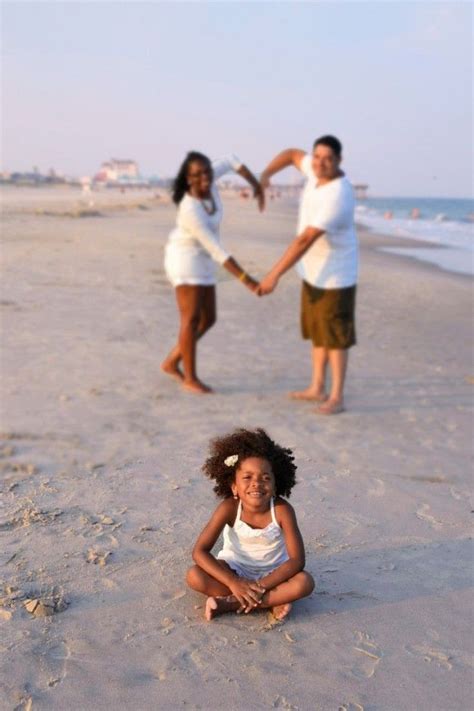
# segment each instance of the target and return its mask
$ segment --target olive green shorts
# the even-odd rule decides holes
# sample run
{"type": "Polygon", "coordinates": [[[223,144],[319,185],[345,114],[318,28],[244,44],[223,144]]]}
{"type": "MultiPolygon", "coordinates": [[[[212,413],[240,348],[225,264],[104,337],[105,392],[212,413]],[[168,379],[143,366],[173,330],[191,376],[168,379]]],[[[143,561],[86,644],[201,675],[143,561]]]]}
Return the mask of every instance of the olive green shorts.
{"type": "Polygon", "coordinates": [[[301,308],[301,329],[303,338],[312,340],[314,346],[332,349],[347,349],[356,344],[355,318],[356,285],[338,289],[324,289],[312,286],[303,280],[302,285],[301,308]]]}

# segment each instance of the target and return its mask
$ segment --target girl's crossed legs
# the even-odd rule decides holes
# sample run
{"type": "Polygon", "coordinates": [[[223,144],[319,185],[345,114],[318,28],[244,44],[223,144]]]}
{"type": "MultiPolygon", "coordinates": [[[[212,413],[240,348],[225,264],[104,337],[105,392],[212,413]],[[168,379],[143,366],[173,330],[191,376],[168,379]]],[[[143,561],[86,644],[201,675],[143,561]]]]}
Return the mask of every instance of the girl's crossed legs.
{"type": "MultiPolygon", "coordinates": [[[[205,613],[206,619],[211,620],[216,614],[233,611],[238,612],[241,608],[241,604],[232,594],[231,590],[203,570],[197,564],[188,570],[186,581],[191,588],[208,596],[205,613]]],[[[314,581],[311,575],[305,571],[301,571],[288,580],[281,583],[263,594],[258,608],[271,610],[276,619],[283,619],[290,611],[292,602],[309,595],[314,590],[314,581]]],[[[219,565],[228,570],[235,572],[225,561],[218,560],[219,565]]]]}

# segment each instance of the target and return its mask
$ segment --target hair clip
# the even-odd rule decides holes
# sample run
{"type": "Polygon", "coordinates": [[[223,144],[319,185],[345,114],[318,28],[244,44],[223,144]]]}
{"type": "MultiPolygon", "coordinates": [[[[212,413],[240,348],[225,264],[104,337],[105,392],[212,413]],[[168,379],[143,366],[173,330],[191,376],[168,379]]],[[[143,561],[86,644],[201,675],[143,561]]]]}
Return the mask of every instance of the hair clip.
{"type": "Polygon", "coordinates": [[[231,467],[233,466],[237,463],[239,456],[238,454],[228,456],[224,461],[224,463],[227,467],[231,467]]]}

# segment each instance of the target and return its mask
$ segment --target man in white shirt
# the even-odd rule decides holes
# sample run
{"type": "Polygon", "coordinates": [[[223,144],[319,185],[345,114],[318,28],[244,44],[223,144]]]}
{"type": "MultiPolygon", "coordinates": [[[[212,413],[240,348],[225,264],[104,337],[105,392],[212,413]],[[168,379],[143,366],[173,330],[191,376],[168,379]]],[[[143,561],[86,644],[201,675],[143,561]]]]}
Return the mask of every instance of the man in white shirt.
{"type": "Polygon", "coordinates": [[[268,165],[261,175],[262,188],[268,187],[271,176],[292,164],[307,177],[300,205],[298,234],[278,261],[261,282],[258,291],[260,295],[269,294],[276,288],[279,278],[294,265],[303,281],[301,319],[303,338],[312,339],[312,379],[308,389],[291,394],[293,398],[320,402],[317,413],[327,415],[338,414],[344,410],[343,390],[348,360],[348,349],[355,344],[355,300],[358,271],[358,244],[354,223],[355,202],[352,186],[341,170],[342,146],[339,140],[333,136],[323,136],[315,141],[312,156],[299,149],[288,149],[279,153],[268,165]],[[329,363],[331,374],[331,388],[328,396],[325,390],[326,370],[329,363]]]}

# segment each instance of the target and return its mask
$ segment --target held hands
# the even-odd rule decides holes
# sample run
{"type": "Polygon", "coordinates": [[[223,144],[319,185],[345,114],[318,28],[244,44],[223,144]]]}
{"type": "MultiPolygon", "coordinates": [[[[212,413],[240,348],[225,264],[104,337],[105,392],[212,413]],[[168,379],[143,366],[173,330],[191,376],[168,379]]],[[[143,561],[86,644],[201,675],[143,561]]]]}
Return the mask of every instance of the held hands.
{"type": "Polygon", "coordinates": [[[278,283],[278,278],[269,273],[262,280],[258,286],[257,291],[257,296],[263,296],[272,293],[276,287],[278,283]]]}
{"type": "Polygon", "coordinates": [[[244,283],[247,288],[258,297],[263,296],[269,294],[274,291],[278,283],[278,278],[273,276],[269,274],[259,283],[253,278],[246,274],[245,277],[244,283]]]}
{"type": "Polygon", "coordinates": [[[266,589],[257,581],[249,580],[238,576],[229,587],[232,593],[237,599],[241,606],[237,611],[239,613],[243,612],[248,613],[260,604],[265,593],[266,589]]]}

